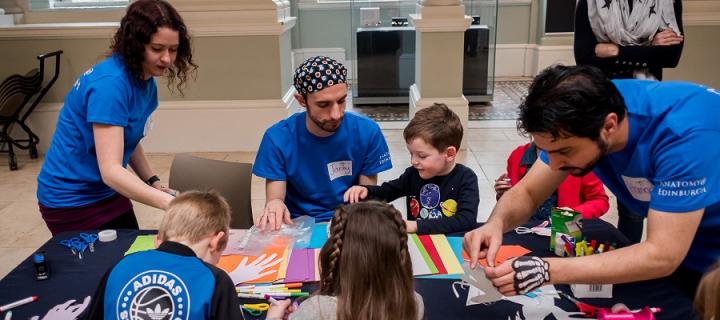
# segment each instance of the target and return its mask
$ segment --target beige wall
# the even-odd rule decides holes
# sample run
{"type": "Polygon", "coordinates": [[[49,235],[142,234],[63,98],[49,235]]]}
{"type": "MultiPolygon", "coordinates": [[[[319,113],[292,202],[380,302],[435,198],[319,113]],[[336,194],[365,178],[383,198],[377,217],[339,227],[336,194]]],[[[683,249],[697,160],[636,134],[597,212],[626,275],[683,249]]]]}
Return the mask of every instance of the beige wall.
{"type": "Polygon", "coordinates": [[[679,64],[676,69],[665,69],[664,74],[665,80],[684,80],[701,83],[716,88],[720,88],[720,26],[686,26],[684,30],[685,32],[685,44],[679,64]]]}
{"type": "MultiPolygon", "coordinates": [[[[184,97],[170,93],[163,80],[159,78],[159,91],[160,99],[165,101],[186,100],[246,100],[280,98],[290,85],[290,33],[285,33],[278,41],[278,36],[197,37],[193,39],[193,47],[194,59],[199,66],[196,80],[188,82],[184,97]],[[276,61],[282,62],[279,66],[276,61]]],[[[45,102],[62,102],[66,93],[80,74],[104,58],[111,41],[109,37],[102,39],[54,39],[0,40],[0,80],[12,74],[23,73],[38,66],[36,55],[56,50],[63,50],[60,77],[46,98],[45,102]]],[[[54,63],[49,63],[46,75],[50,77],[53,73],[54,63]]]]}

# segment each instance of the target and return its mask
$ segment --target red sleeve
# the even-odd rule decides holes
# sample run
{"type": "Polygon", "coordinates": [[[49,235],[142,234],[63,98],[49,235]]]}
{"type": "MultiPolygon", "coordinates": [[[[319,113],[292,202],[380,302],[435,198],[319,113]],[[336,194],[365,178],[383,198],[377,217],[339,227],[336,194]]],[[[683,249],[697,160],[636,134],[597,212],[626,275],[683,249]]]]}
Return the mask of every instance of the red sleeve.
{"type": "Polygon", "coordinates": [[[582,213],[584,219],[591,219],[598,218],[607,212],[609,208],[609,199],[605,191],[604,186],[600,180],[591,172],[581,179],[580,197],[581,203],[573,208],[573,209],[582,213]]]}
{"type": "MultiPolygon", "coordinates": [[[[529,143],[518,147],[512,151],[510,155],[507,160],[506,172],[508,176],[511,180],[511,185],[514,186],[519,182],[521,173],[524,173],[525,168],[520,168],[520,162],[525,152],[529,146],[529,143]]],[[[500,197],[496,195],[496,200],[500,197]]],[[[496,176],[493,180],[497,179],[496,176]]]]}

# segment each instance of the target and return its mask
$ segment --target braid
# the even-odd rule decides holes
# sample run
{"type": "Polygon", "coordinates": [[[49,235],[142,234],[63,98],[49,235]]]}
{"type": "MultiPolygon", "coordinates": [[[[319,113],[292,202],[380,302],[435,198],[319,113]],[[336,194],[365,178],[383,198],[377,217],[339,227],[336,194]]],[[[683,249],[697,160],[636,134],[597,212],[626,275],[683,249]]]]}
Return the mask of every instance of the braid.
{"type": "Polygon", "coordinates": [[[407,241],[408,239],[406,229],[406,224],[401,215],[399,211],[392,206],[393,205],[388,204],[388,210],[383,210],[390,217],[397,227],[398,235],[400,239],[400,261],[403,266],[407,263],[406,258],[408,257],[407,246],[407,241]]]}
{"type": "Polygon", "coordinates": [[[337,273],[337,270],[339,266],[338,262],[341,255],[343,243],[343,237],[345,229],[346,219],[346,210],[341,206],[336,212],[333,218],[330,234],[332,245],[332,250],[329,258],[328,271],[326,279],[323,279],[326,283],[324,287],[329,288],[333,288],[332,292],[338,289],[333,287],[334,281],[334,277],[337,273]]]}

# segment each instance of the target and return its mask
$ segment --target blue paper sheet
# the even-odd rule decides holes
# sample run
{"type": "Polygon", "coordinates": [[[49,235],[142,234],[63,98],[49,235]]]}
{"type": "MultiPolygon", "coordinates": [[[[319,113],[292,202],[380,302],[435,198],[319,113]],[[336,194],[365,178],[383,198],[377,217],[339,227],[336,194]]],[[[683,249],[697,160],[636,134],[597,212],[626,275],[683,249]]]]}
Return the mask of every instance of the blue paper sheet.
{"type": "Polygon", "coordinates": [[[327,240],[327,223],[316,223],[313,230],[308,248],[321,248],[327,240]]]}

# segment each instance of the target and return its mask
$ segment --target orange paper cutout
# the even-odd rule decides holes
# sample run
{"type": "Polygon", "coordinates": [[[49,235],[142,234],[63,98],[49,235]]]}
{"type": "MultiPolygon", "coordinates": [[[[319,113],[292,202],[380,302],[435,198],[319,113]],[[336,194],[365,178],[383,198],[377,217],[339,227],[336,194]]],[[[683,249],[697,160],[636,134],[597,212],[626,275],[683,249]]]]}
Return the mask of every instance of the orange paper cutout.
{"type": "MultiPolygon", "coordinates": [[[[218,262],[217,267],[225,271],[229,274],[238,267],[243,258],[247,257],[248,259],[247,263],[251,263],[264,254],[265,254],[265,259],[275,253],[277,259],[278,258],[282,259],[286,250],[288,249],[288,239],[285,237],[277,237],[257,256],[229,255],[222,256],[218,262]]],[[[263,270],[263,272],[269,270],[275,270],[277,271],[261,278],[256,279],[246,283],[268,283],[276,281],[280,272],[280,269],[283,263],[279,263],[267,269],[263,270]]]]}
{"type": "MultiPolygon", "coordinates": [[[[496,256],[496,266],[511,258],[522,256],[530,252],[531,251],[519,245],[502,245],[499,250],[496,256]]],[[[467,262],[471,261],[469,256],[464,249],[462,252],[463,261],[467,262]]],[[[486,259],[480,259],[479,263],[486,268],[488,265],[486,259]]]]}

